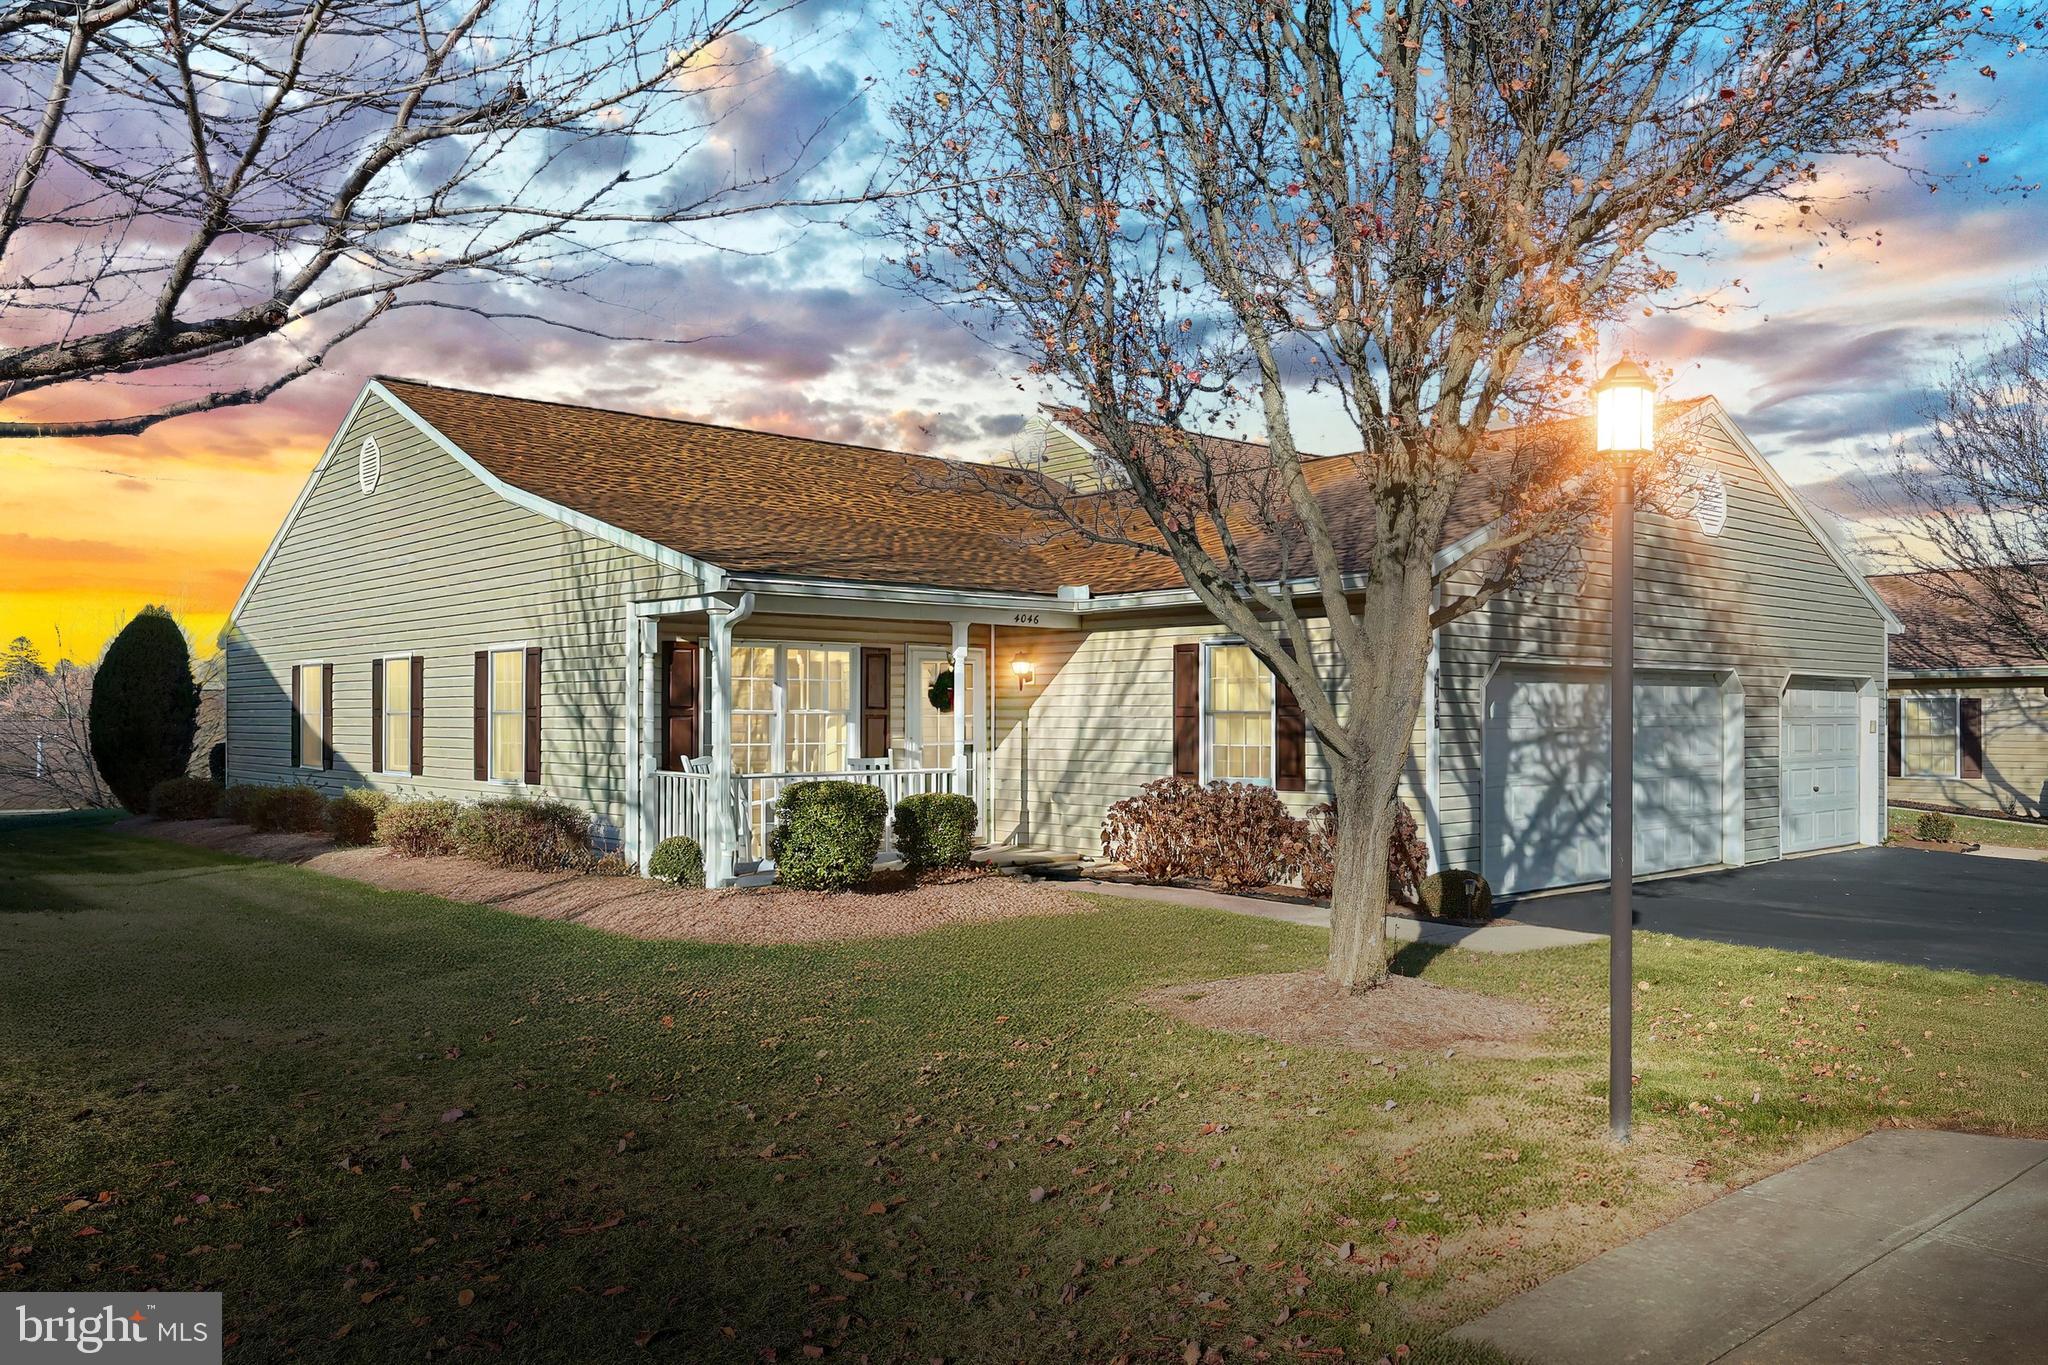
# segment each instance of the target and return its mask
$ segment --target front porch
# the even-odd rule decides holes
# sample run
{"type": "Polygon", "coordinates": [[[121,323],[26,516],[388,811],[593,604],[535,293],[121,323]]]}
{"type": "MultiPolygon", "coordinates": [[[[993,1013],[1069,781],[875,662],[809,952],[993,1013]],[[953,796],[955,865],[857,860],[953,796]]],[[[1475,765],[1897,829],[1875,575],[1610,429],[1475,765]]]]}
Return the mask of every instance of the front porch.
{"type": "Polygon", "coordinates": [[[893,808],[904,797],[926,793],[962,792],[978,801],[984,841],[992,824],[994,696],[990,683],[1001,623],[1015,614],[960,606],[944,611],[882,597],[854,604],[837,597],[735,589],[693,598],[635,604],[629,623],[626,847],[644,871],[655,845],[676,835],[692,838],[703,849],[707,883],[716,887],[768,879],[775,867],[768,845],[777,799],[794,782],[825,780],[853,781],[881,788],[892,815],[885,827],[881,859],[893,859],[893,808]]]}

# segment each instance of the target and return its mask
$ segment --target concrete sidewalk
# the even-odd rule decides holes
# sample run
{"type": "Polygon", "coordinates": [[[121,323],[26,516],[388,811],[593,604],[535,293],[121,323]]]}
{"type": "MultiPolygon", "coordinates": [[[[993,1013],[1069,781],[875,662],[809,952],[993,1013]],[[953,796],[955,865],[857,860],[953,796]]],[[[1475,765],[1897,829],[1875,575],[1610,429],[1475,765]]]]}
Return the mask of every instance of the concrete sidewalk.
{"type": "MultiPolygon", "coordinates": [[[[1428,922],[1390,915],[1386,920],[1388,939],[1396,943],[1419,942],[1466,948],[1481,952],[1504,953],[1596,941],[1601,935],[1528,924],[1492,924],[1481,926],[1462,926],[1428,922]]],[[[1234,895],[1191,888],[1142,885],[1074,878],[1060,883],[1068,888],[1092,894],[1203,907],[1314,927],[1328,927],[1329,909],[1320,905],[1234,895]]]]}
{"type": "Polygon", "coordinates": [[[1624,1361],[1670,1365],[1853,1365],[1876,1360],[1951,1365],[2016,1365],[2048,1359],[2048,1142],[1964,1134],[1883,1130],[1738,1191],[1530,1291],[1454,1332],[1457,1337],[1486,1341],[1533,1365],[1607,1365],[1624,1361]]]}

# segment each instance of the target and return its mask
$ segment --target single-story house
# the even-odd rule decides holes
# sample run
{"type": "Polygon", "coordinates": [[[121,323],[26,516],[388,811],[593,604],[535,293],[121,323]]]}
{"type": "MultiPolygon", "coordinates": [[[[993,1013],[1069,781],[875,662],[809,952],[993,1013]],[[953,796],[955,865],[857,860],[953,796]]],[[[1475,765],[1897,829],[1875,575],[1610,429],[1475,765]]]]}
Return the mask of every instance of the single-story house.
{"type": "Polygon", "coordinates": [[[1970,598],[1987,589],[1970,575],[1923,572],[1873,576],[1870,581],[1903,623],[1904,631],[1891,639],[1887,763],[1891,798],[1900,803],[2039,818],[2048,816],[2048,663],[2033,646],[1993,623],[1990,612],[1970,610],[1970,598]]]}
{"type": "MultiPolygon", "coordinates": [[[[762,868],[767,807],[789,781],[844,773],[890,791],[960,790],[979,800],[986,840],[1092,854],[1108,806],[1168,773],[1271,783],[1297,811],[1324,799],[1324,757],[1283,688],[1203,612],[1164,558],[1062,537],[942,459],[383,378],[365,385],[235,605],[227,634],[229,781],[372,786],[415,797],[542,793],[587,807],[604,837],[639,857],[674,833],[699,838],[720,881],[762,868]]],[[[1715,499],[1710,513],[1639,518],[1636,854],[1644,871],[1734,865],[1882,839],[1887,607],[1716,401],[1685,408],[1715,499]]],[[[1437,865],[1480,868],[1505,893],[1603,881],[1607,867],[1607,550],[1586,545],[1583,580],[1516,592],[1439,630],[1406,785],[1437,865]]],[[[1344,544],[1365,544],[1372,511],[1347,459],[1309,466],[1344,544]]],[[[1093,467],[1075,424],[1038,415],[1044,458],[1022,480],[1093,467]]],[[[1445,561],[1489,519],[1485,479],[1473,479],[1454,514],[1445,561]]]]}

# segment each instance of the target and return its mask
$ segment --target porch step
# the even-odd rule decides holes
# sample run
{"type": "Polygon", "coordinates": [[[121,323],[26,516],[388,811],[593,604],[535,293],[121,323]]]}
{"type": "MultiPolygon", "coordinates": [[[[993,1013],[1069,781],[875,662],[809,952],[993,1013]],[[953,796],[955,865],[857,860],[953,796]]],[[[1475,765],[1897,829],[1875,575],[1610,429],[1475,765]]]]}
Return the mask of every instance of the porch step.
{"type": "Polygon", "coordinates": [[[994,847],[978,850],[973,856],[973,861],[1001,875],[1051,879],[1067,879],[1093,875],[1106,865],[1078,853],[1027,846],[1019,847],[994,847]]]}

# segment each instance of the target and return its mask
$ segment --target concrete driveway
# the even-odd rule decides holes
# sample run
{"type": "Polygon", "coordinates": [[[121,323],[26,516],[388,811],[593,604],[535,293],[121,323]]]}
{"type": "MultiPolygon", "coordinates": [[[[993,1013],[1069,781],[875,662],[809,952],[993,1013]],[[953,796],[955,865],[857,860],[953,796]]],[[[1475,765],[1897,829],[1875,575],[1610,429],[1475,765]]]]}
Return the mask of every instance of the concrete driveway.
{"type": "MultiPolygon", "coordinates": [[[[2048,983],[2048,863],[1895,848],[1866,848],[1636,884],[1634,898],[1638,928],[1676,935],[1851,958],[2004,974],[2048,983]]],[[[1608,896],[1601,890],[1518,900],[1505,912],[1514,922],[1600,933],[1607,928],[1608,896]]]]}
{"type": "Polygon", "coordinates": [[[1879,1361],[1929,1365],[2031,1365],[2048,1353],[2048,1142],[1955,1133],[1880,1131],[1726,1196],[1522,1295],[1453,1334],[1490,1342],[1531,1365],[1853,1365],[1879,1361]]]}

